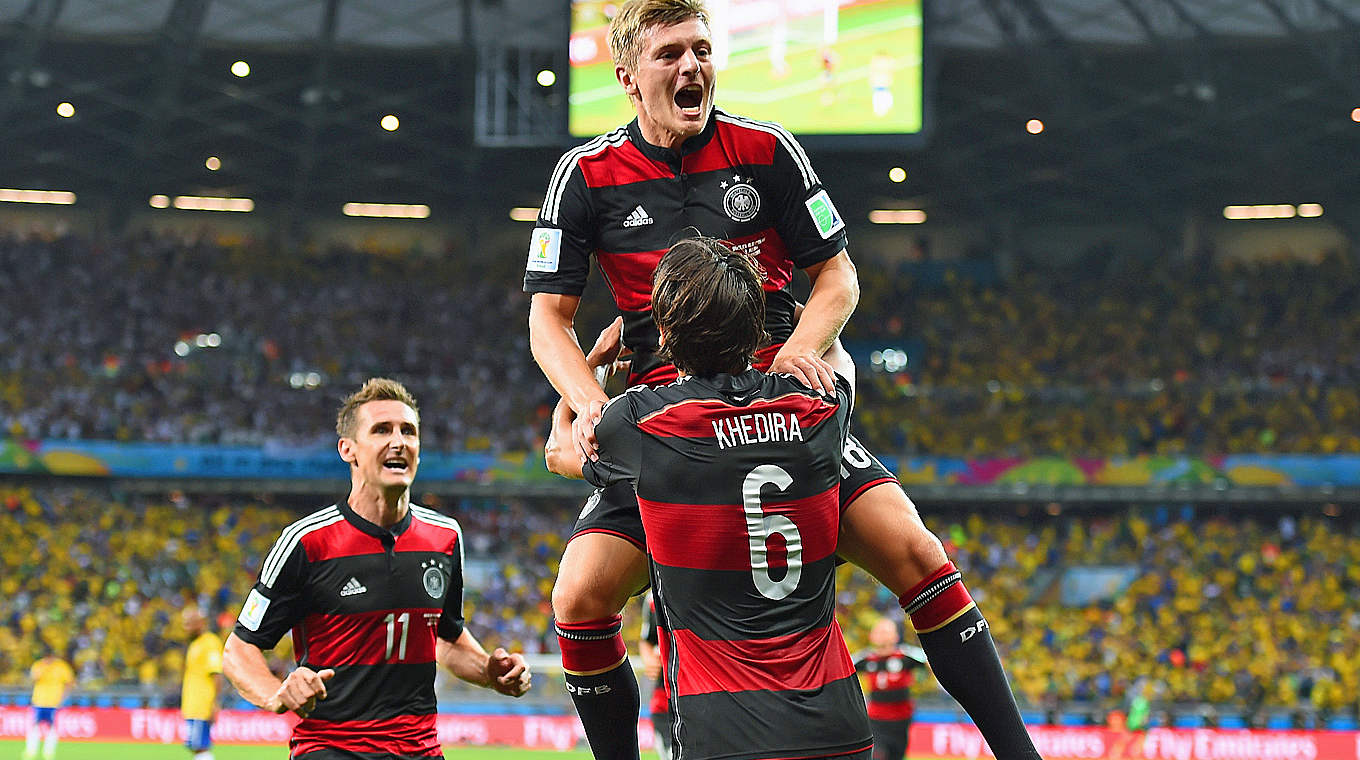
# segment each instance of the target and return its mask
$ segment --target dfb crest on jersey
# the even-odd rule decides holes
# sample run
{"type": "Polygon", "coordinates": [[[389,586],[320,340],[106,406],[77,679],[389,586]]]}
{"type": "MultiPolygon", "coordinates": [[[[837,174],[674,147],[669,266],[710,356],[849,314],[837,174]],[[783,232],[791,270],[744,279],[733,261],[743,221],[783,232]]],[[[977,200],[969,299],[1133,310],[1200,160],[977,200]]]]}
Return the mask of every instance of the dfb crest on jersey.
{"type": "Polygon", "coordinates": [[[746,182],[738,182],[727,189],[723,199],[723,206],[726,213],[733,221],[744,222],[753,219],[760,209],[761,201],[759,194],[753,186],[746,182]]]}
{"type": "Polygon", "coordinates": [[[442,569],[437,561],[429,561],[427,565],[422,578],[424,589],[431,598],[437,600],[443,598],[447,585],[447,580],[442,569]]]}
{"type": "Polygon", "coordinates": [[[583,519],[600,504],[602,493],[602,489],[596,489],[587,500],[578,516],[578,520],[583,519]]]}

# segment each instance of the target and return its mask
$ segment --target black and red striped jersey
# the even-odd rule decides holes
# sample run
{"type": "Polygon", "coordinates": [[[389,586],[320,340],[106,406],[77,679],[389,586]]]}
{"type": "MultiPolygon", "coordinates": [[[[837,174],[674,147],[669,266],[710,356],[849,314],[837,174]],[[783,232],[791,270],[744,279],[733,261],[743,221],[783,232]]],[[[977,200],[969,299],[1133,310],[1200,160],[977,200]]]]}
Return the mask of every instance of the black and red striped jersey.
{"type": "Polygon", "coordinates": [[[675,369],[654,356],[660,340],[650,314],[652,275],[660,258],[673,243],[697,233],[717,238],[756,256],[766,271],[766,328],[777,348],[792,333],[794,300],[791,290],[793,271],[825,261],[847,247],[844,223],[797,140],[779,125],[731,115],[715,109],[702,133],[686,141],[679,152],[646,143],[635,121],[565,153],[554,168],[531,242],[524,283],[524,291],[580,295],[586,284],[592,254],[624,318],[624,343],[635,352],[629,384],[661,384],[676,379],[675,369]]]}
{"type": "Polygon", "coordinates": [[[601,460],[585,465],[584,476],[597,487],[623,481],[634,484],[646,533],[654,591],[670,643],[666,677],[670,689],[676,758],[749,760],[842,755],[867,749],[872,740],[858,679],[835,617],[835,557],[839,519],[839,470],[852,402],[850,386],[840,377],[836,399],[819,395],[786,376],[749,370],[739,375],[683,379],[655,389],[637,386],[608,403],[596,428],[601,460]]]}
{"type": "MultiPolygon", "coordinates": [[[[644,597],[642,623],[640,632],[641,638],[656,648],[659,654],[663,671],[668,661],[669,636],[660,624],[654,593],[649,590],[644,597]]],[[[649,704],[649,712],[654,715],[669,713],[669,694],[663,674],[658,676],[654,685],[649,704]]]]}
{"type": "Polygon", "coordinates": [[[887,652],[872,650],[862,653],[855,660],[856,670],[865,675],[868,716],[874,720],[890,721],[911,720],[914,709],[910,688],[915,684],[915,670],[927,667],[924,651],[914,648],[895,648],[887,652]]]}
{"type": "Polygon", "coordinates": [[[408,757],[442,757],[436,731],[436,699],[434,690],[436,638],[454,641],[463,633],[463,546],[458,521],[435,511],[412,504],[405,518],[389,530],[366,521],[343,501],[307,516],[285,528],[266,557],[234,630],[239,638],[262,649],[272,649],[285,632],[292,631],[296,663],[312,669],[334,668],[337,674],[327,682],[328,698],[294,728],[290,746],[293,759],[324,749],[408,757]]]}

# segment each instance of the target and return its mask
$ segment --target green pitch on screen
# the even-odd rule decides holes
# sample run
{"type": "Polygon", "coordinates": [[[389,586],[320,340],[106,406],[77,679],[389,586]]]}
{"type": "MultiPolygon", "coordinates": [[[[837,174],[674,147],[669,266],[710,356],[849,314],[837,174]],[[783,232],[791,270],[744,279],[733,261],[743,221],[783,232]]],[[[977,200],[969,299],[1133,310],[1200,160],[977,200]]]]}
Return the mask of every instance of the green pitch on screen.
{"type": "MultiPolygon", "coordinates": [[[[780,123],[795,134],[902,134],[922,131],[922,29],[920,0],[871,0],[841,6],[837,15],[837,39],[829,48],[820,40],[821,16],[792,22],[783,71],[776,71],[767,52],[768,32],[759,28],[733,34],[729,64],[717,73],[715,104],[727,112],[780,123]],[[882,91],[876,96],[874,84],[882,91]]],[[[588,137],[604,133],[634,118],[628,101],[617,81],[606,51],[595,64],[571,67],[569,129],[572,136],[588,137]]],[[[575,0],[572,32],[599,31],[600,17],[588,11],[592,3],[575,0]]]]}

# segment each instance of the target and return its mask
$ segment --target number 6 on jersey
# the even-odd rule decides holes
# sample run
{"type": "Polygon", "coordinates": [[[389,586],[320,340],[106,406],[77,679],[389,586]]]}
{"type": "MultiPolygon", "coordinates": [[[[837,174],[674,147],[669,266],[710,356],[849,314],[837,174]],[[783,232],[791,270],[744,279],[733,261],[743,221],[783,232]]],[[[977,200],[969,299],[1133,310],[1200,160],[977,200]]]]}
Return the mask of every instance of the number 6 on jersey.
{"type": "Polygon", "coordinates": [[[801,575],[802,563],[802,550],[801,537],[796,525],[785,515],[765,515],[761,499],[762,487],[773,484],[779,492],[786,491],[794,480],[785,470],[775,465],[767,464],[756,467],[746,478],[743,485],[743,505],[749,540],[750,558],[753,580],[757,589],[763,596],[776,601],[784,599],[796,589],[801,575]],[[776,533],[784,538],[786,547],[786,573],[780,581],[772,580],[768,561],[768,538],[776,533]]]}

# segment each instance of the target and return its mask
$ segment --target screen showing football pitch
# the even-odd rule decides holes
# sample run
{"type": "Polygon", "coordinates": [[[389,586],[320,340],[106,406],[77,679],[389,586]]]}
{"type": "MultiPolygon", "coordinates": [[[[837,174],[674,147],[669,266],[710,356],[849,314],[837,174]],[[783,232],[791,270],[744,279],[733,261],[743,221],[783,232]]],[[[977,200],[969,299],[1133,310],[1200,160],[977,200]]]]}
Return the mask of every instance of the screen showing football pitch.
{"type": "MultiPolygon", "coordinates": [[[[778,123],[799,135],[917,135],[924,127],[922,0],[709,0],[716,81],[715,105],[727,112],[778,123]]],[[[608,49],[607,28],[620,2],[596,0],[572,1],[569,131],[573,137],[588,137],[604,133],[633,119],[629,102],[616,78],[608,49]]]]}

